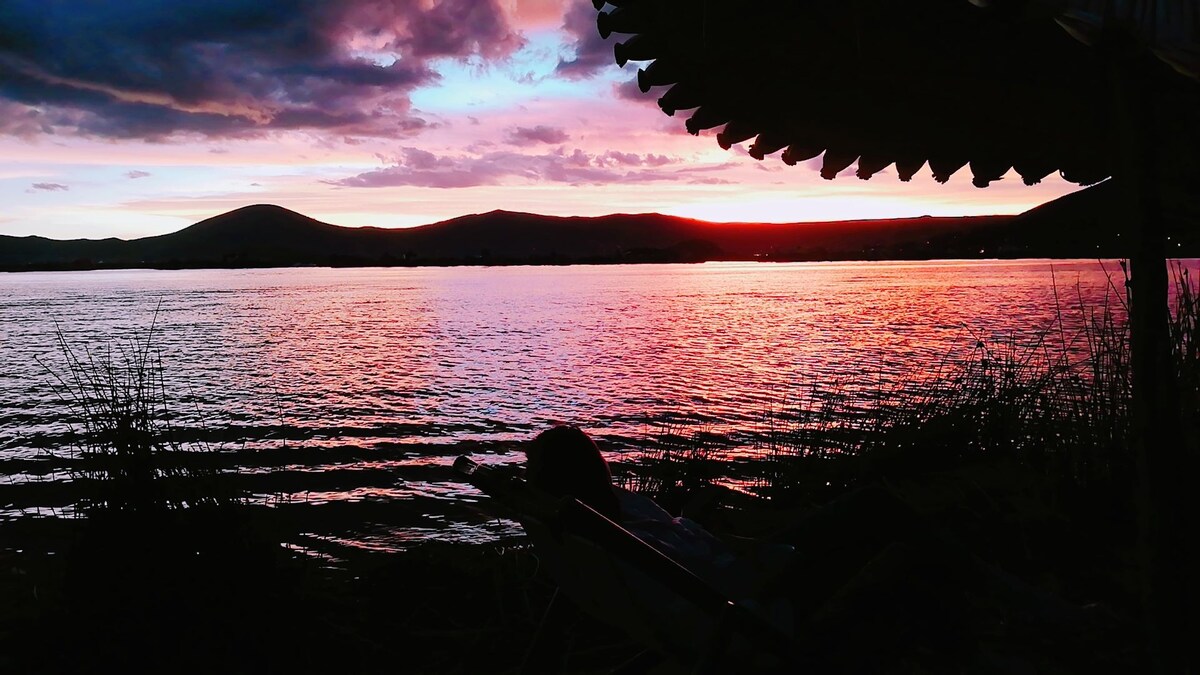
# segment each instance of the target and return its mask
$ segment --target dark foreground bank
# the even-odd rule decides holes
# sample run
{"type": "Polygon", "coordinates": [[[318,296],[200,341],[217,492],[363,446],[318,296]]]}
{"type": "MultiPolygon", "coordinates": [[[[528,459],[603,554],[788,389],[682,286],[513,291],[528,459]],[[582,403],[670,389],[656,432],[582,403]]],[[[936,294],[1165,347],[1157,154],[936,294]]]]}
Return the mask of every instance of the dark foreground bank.
{"type": "MultiPolygon", "coordinates": [[[[0,553],[0,670],[14,672],[517,672],[541,632],[538,667],[573,672],[608,672],[638,655],[643,648],[615,627],[573,611],[557,615],[551,627],[541,623],[556,586],[522,539],[483,545],[428,544],[396,554],[364,551],[334,562],[300,554],[281,545],[286,532],[269,508],[227,505],[148,515],[106,514],[73,521],[26,522],[23,531],[7,530],[28,547],[0,553]]],[[[798,556],[776,582],[777,593],[793,599],[799,654],[814,672],[1028,672],[1137,671],[1144,658],[1135,561],[1136,524],[1126,501],[1127,476],[1071,491],[1036,470],[1008,460],[952,461],[942,456],[936,464],[882,466],[864,474],[858,461],[840,460],[812,468],[830,483],[854,473],[863,476],[842,489],[773,504],[710,487],[661,497],[730,541],[789,539],[798,545],[798,556]]],[[[652,662],[651,672],[672,672],[667,664],[652,662]]]]}
{"type": "MultiPolygon", "coordinates": [[[[141,672],[313,673],[322,672],[491,672],[517,669],[553,589],[538,573],[536,559],[523,547],[427,545],[402,554],[366,555],[331,566],[290,552],[272,539],[269,514],[252,509],[222,510],[161,519],[119,518],[82,522],[65,533],[62,552],[28,550],[0,554],[0,602],[5,608],[0,626],[0,671],[18,673],[141,672]]],[[[619,659],[628,647],[615,632],[591,625],[584,633],[597,637],[572,660],[584,669],[619,659]]]]}

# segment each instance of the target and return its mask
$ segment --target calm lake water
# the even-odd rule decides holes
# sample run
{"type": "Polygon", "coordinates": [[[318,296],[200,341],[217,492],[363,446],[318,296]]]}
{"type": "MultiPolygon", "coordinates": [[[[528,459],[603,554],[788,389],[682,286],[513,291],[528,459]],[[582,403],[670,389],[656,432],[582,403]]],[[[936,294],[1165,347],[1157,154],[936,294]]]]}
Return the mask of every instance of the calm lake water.
{"type": "MultiPolygon", "coordinates": [[[[397,501],[427,505],[410,522],[356,535],[351,544],[382,547],[425,537],[480,539],[512,526],[449,507],[471,499],[471,489],[453,481],[445,467],[462,451],[487,461],[514,461],[515,444],[554,422],[573,422],[596,434],[617,455],[666,422],[688,420],[724,437],[733,448],[752,445],[764,412],[810,381],[865,386],[928,374],[948,359],[968,357],[976,343],[1029,338],[1051,325],[1058,308],[1075,317],[1081,302],[1096,308],[1124,281],[1116,261],[947,261],[939,262],[661,265],[473,268],[126,271],[0,274],[0,461],[9,482],[69,480],[48,455],[65,444],[64,410],[49,370],[63,370],[56,330],[77,353],[117,348],[150,330],[166,371],[166,386],[185,435],[219,444],[245,474],[261,476],[248,484],[260,499],[314,504],[397,501]]],[[[4,517],[20,515],[9,503],[4,517]]]]}

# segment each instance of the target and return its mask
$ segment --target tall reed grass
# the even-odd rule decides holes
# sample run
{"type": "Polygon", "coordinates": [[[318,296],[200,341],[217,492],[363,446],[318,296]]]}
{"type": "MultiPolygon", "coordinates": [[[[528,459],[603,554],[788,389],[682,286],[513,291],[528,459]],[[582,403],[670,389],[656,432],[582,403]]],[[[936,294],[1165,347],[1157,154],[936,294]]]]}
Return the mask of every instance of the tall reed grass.
{"type": "Polygon", "coordinates": [[[60,327],[55,334],[62,361],[55,364],[39,360],[54,384],[54,392],[67,407],[72,421],[68,423],[72,444],[65,450],[72,479],[86,486],[79,508],[81,514],[109,511],[151,512],[239,502],[238,496],[218,487],[216,471],[195,460],[215,449],[200,440],[185,444],[175,440],[177,435],[165,380],[161,351],[155,346],[157,314],[146,332],[123,339],[115,338],[98,347],[74,348],[60,327]]]}
{"type": "MultiPolygon", "coordinates": [[[[1055,287],[1056,317],[1050,326],[1012,332],[1006,339],[991,341],[974,337],[969,348],[947,358],[932,374],[868,388],[818,382],[794,389],[779,403],[763,412],[750,458],[739,467],[753,490],[769,495],[798,488],[805,491],[835,490],[901,465],[914,469],[943,467],[974,458],[1007,457],[1040,470],[1057,480],[1079,485],[1133,476],[1135,459],[1131,444],[1131,382],[1130,337],[1125,286],[1110,281],[1110,288],[1098,305],[1086,303],[1079,289],[1069,301],[1055,287]]],[[[1175,283],[1170,330],[1178,379],[1184,433],[1194,452],[1200,423],[1200,297],[1188,269],[1176,263],[1172,268],[1175,283]]],[[[703,444],[680,442],[688,437],[686,429],[670,429],[669,440],[642,454],[632,471],[653,476],[652,492],[663,493],[720,473],[710,468],[714,460],[703,444]]]]}

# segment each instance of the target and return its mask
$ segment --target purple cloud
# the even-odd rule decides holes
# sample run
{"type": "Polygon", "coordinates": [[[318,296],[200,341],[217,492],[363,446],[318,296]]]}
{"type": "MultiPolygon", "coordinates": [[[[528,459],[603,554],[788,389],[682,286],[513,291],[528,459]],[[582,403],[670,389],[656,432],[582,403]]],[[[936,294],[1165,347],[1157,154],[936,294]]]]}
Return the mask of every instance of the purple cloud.
{"type": "Polygon", "coordinates": [[[446,188],[459,188],[498,184],[500,180],[512,167],[501,168],[498,164],[470,158],[440,158],[430,152],[411,147],[403,149],[402,155],[393,166],[368,172],[338,181],[332,181],[332,184],[347,187],[377,187],[410,186],[446,188]]]}
{"type": "Polygon", "coordinates": [[[425,11],[413,7],[420,3],[410,2],[393,3],[394,7],[407,8],[409,36],[404,43],[412,54],[420,58],[461,57],[470,54],[477,54],[490,59],[502,58],[522,47],[525,41],[508,25],[498,0],[441,0],[425,11]]]}
{"type": "Polygon", "coordinates": [[[525,44],[498,0],[347,0],[335,3],[312,0],[227,0],[217,4],[146,0],[135,4],[65,0],[48,4],[28,2],[5,3],[0,15],[0,108],[15,108],[16,116],[0,113],[0,134],[24,136],[64,132],[101,137],[165,140],[179,134],[235,138],[261,135],[272,130],[315,129],[364,136],[406,137],[420,132],[426,123],[411,114],[410,92],[439,79],[431,61],[441,58],[503,60],[525,44]],[[361,49],[365,43],[373,47],[369,59],[361,49]]]}
{"type": "Polygon", "coordinates": [[[610,151],[603,156],[615,163],[619,164],[636,166],[642,164],[642,157],[634,153],[624,153],[616,151],[610,151]]]}
{"type": "Polygon", "coordinates": [[[597,157],[596,162],[602,165],[640,166],[659,167],[675,161],[665,155],[655,154],[639,155],[635,153],[627,153],[616,151],[610,151],[597,157]]]}
{"type": "Polygon", "coordinates": [[[58,183],[38,182],[40,183],[32,183],[30,191],[48,191],[52,192],[59,191],[68,191],[70,186],[58,183]]]}
{"type": "Polygon", "coordinates": [[[41,111],[33,107],[5,100],[0,95],[0,135],[8,135],[23,138],[30,138],[45,132],[54,125],[54,118],[49,118],[41,111]]]}
{"type": "Polygon", "coordinates": [[[509,130],[506,139],[506,143],[518,146],[529,146],[539,144],[560,144],[570,139],[569,135],[561,128],[540,125],[533,127],[516,127],[509,130]]]}
{"type": "Polygon", "coordinates": [[[640,89],[638,84],[636,78],[613,84],[613,93],[618,99],[657,106],[657,101],[660,97],[662,93],[656,93],[656,89],[660,91],[666,88],[652,87],[650,91],[643,93],[640,89]]]}
{"type": "Polygon", "coordinates": [[[133,170],[123,174],[129,179],[137,179],[147,177],[153,175],[150,173],[145,171],[139,170],[133,170]]]}
{"type": "Polygon", "coordinates": [[[596,22],[597,12],[588,2],[572,2],[564,16],[563,29],[571,39],[569,45],[573,53],[570,59],[560,59],[555,71],[558,75],[570,79],[585,79],[596,75],[604,69],[612,67],[614,63],[613,46],[599,36],[596,22]]]}
{"type": "Polygon", "coordinates": [[[672,161],[661,155],[639,155],[612,151],[597,156],[576,148],[569,153],[561,149],[538,155],[506,151],[491,152],[476,156],[441,156],[416,148],[406,148],[392,166],[329,182],[340,187],[389,187],[406,186],[448,188],[460,188],[499,185],[511,180],[586,185],[672,181],[684,179],[714,183],[717,179],[691,176],[698,172],[697,167],[663,170],[664,164],[672,161]]]}

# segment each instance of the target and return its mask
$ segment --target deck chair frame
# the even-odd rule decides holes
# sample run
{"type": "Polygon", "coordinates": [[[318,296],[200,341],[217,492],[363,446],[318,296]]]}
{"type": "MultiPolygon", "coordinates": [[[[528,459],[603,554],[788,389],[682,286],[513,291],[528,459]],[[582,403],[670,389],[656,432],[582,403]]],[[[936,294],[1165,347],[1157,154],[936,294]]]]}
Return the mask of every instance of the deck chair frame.
{"type": "MultiPolygon", "coordinates": [[[[791,663],[794,645],[791,638],[749,608],[735,601],[677,561],[664,554],[622,526],[573,497],[554,497],[518,478],[479,464],[464,456],[455,460],[454,469],[459,475],[490,497],[522,524],[539,554],[553,557],[569,546],[585,547],[586,553],[575,558],[592,568],[582,574],[603,574],[609,570],[619,579],[623,576],[642,575],[665,590],[660,597],[664,602],[685,602],[705,620],[698,622],[694,630],[712,633],[698,636],[693,642],[703,647],[689,647],[660,633],[648,646],[665,651],[670,656],[701,671],[706,664],[718,662],[735,639],[742,640],[760,653],[772,655],[781,665],[791,663]]],[[[609,621],[602,608],[590,607],[586,599],[579,605],[609,621]]],[[[578,571],[560,564],[554,566],[561,575],[571,575],[578,571]]],[[[559,578],[560,590],[565,584],[568,588],[579,584],[559,578]]],[[[656,627],[651,626],[639,632],[643,638],[656,627]]]]}

